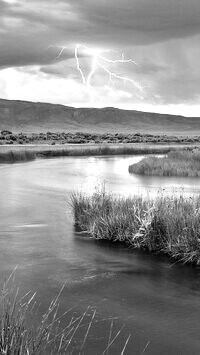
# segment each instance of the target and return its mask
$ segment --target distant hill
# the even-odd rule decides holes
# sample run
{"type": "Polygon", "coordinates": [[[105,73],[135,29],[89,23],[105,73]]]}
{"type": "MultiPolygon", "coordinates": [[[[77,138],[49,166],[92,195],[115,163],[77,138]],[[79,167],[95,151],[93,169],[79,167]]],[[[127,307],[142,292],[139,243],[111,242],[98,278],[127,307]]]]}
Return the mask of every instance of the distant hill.
{"type": "Polygon", "coordinates": [[[131,110],[123,110],[111,107],[99,109],[93,108],[75,108],[62,105],[43,103],[37,103],[22,101],[8,100],[0,99],[0,130],[7,129],[16,132],[45,132],[49,131],[58,132],[66,131],[71,132],[81,132],[102,133],[106,132],[115,133],[137,133],[167,134],[174,135],[200,135],[200,118],[194,117],[187,117],[171,115],[143,112],[131,110]]]}

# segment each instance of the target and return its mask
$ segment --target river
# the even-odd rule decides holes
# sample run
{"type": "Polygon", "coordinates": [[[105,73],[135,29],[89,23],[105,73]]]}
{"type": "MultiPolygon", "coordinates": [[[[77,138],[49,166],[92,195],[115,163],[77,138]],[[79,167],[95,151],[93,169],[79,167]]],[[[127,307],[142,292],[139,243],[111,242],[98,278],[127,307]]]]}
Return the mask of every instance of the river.
{"type": "MultiPolygon", "coordinates": [[[[17,164],[0,165],[0,249],[1,253],[0,262],[1,278],[5,277],[18,265],[16,281],[22,291],[36,290],[43,309],[66,281],[66,286],[60,298],[60,307],[63,312],[72,306],[78,311],[83,311],[88,305],[97,309],[97,316],[102,322],[102,327],[98,328],[91,341],[91,345],[87,345],[85,353],[91,355],[100,355],[101,345],[109,334],[110,318],[115,318],[114,327],[118,328],[124,324],[123,335],[127,336],[130,332],[132,336],[128,345],[126,354],[193,355],[200,354],[200,269],[175,263],[164,257],[96,242],[80,234],[74,229],[73,216],[69,202],[70,191],[80,189],[89,193],[97,186],[105,185],[106,190],[123,195],[148,194],[167,193],[181,191],[188,194],[200,192],[200,179],[188,178],[157,178],[129,175],[128,166],[142,158],[139,156],[107,156],[103,157],[70,157],[49,159],[17,164]]],[[[120,354],[119,342],[111,347],[109,354],[114,355],[120,354]]]]}

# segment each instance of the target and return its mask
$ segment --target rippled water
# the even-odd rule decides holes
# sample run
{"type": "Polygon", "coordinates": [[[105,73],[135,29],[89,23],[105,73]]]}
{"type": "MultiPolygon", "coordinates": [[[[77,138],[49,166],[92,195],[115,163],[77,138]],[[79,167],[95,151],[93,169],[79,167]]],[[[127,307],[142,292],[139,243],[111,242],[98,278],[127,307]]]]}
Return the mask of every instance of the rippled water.
{"type": "MultiPolygon", "coordinates": [[[[158,188],[168,192],[172,190],[179,191],[184,185],[184,193],[191,194],[200,192],[200,179],[190,178],[153,178],[128,175],[128,165],[138,160],[142,157],[115,157],[71,157],[36,161],[20,164],[0,166],[0,267],[2,279],[18,264],[17,281],[22,290],[36,290],[43,307],[54,297],[63,283],[68,282],[61,298],[61,307],[63,311],[73,306],[79,311],[85,310],[88,305],[96,307],[99,319],[116,318],[115,322],[116,328],[125,323],[124,335],[133,334],[127,351],[128,355],[137,354],[200,354],[200,269],[172,263],[167,258],[130,250],[96,242],[81,235],[74,230],[73,217],[69,201],[70,192],[75,189],[91,192],[97,184],[105,183],[106,189],[115,192],[126,195],[139,193],[156,195],[158,188]]],[[[103,326],[96,330],[92,340],[92,346],[86,349],[87,354],[95,355],[100,353],[101,346],[109,332],[109,321],[104,321],[103,326]]],[[[115,355],[121,353],[117,343],[110,349],[110,354],[115,355]]]]}

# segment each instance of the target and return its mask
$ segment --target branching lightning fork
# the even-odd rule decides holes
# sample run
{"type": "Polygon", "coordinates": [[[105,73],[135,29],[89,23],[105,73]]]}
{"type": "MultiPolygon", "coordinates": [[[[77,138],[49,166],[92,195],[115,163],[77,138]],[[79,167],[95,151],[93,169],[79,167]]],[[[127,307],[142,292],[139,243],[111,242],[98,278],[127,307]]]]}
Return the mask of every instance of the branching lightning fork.
{"type": "MultiPolygon", "coordinates": [[[[125,59],[123,53],[121,59],[112,60],[104,56],[98,51],[93,50],[85,45],[77,44],[75,48],[75,52],[74,52],[76,63],[76,67],[80,74],[82,80],[82,84],[84,87],[85,92],[89,95],[91,103],[97,101],[97,100],[94,94],[94,90],[91,84],[92,79],[97,71],[100,69],[107,73],[109,77],[110,81],[112,81],[112,79],[116,79],[131,83],[135,88],[141,92],[143,92],[143,89],[141,85],[127,76],[118,75],[115,71],[110,70],[106,65],[106,63],[111,64],[119,64],[132,63],[136,66],[138,64],[131,59],[125,59]],[[89,74],[85,76],[82,69],[80,64],[78,52],[79,52],[80,48],[84,49],[92,58],[91,66],[89,74]]],[[[56,59],[60,58],[66,48],[63,46],[57,56],[56,59]]]]}

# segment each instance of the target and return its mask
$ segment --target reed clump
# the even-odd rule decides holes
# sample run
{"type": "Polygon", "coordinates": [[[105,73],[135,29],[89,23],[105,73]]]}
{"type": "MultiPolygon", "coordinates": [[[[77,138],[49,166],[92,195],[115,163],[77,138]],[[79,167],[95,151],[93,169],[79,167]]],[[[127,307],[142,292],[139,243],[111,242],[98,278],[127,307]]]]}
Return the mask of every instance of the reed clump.
{"type": "Polygon", "coordinates": [[[89,156],[112,155],[127,155],[132,154],[136,155],[145,154],[165,154],[169,152],[174,147],[166,146],[153,147],[151,146],[133,146],[126,144],[121,144],[113,146],[108,144],[106,145],[102,144],[102,145],[85,146],[65,147],[61,149],[54,146],[52,149],[38,151],[37,155],[41,157],[48,157],[71,156],[89,156]]]}
{"type": "Polygon", "coordinates": [[[147,157],[143,159],[139,162],[130,166],[129,167],[129,172],[136,174],[154,176],[173,176],[196,177],[200,176],[200,149],[195,149],[190,151],[189,150],[173,151],[169,152],[167,156],[162,158],[154,157],[147,157]]]}
{"type": "MultiPolygon", "coordinates": [[[[53,300],[52,300],[44,313],[40,311],[40,306],[36,297],[36,293],[28,292],[22,296],[20,290],[16,286],[14,282],[14,271],[3,285],[0,291],[0,355],[66,355],[73,354],[75,355],[86,354],[91,345],[90,338],[90,333],[97,331],[97,323],[101,324],[95,308],[88,306],[84,312],[75,312],[73,308],[61,314],[59,308],[59,303],[61,294],[64,288],[64,285],[53,300]]],[[[108,336],[109,340],[104,343],[102,339],[97,354],[108,354],[109,351],[116,342],[120,344],[119,354],[125,355],[126,351],[131,335],[124,334],[124,327],[118,328],[114,327],[113,319],[108,330],[109,332],[108,336]]],[[[93,333],[91,337],[95,337],[93,333]]]]}
{"type": "Polygon", "coordinates": [[[23,149],[24,150],[17,150],[14,149],[3,152],[0,152],[0,163],[7,163],[22,162],[34,160],[36,158],[36,154],[34,152],[23,149]]]}
{"type": "Polygon", "coordinates": [[[19,290],[13,285],[9,285],[8,281],[5,282],[0,292],[0,313],[1,317],[0,328],[0,354],[11,355],[19,354],[23,355],[27,354],[31,355],[54,354],[64,354],[63,350],[70,338],[70,334],[75,323],[68,323],[66,330],[60,326],[60,321],[62,317],[58,315],[58,300],[60,293],[50,304],[46,312],[38,317],[39,321],[32,326],[30,324],[38,310],[38,305],[36,301],[36,293],[29,292],[20,297],[19,290]]]}
{"type": "Polygon", "coordinates": [[[161,196],[154,199],[135,196],[127,198],[118,197],[102,192],[96,192],[91,196],[80,193],[73,193],[71,197],[71,202],[73,207],[76,225],[95,239],[105,239],[114,242],[122,242],[134,248],[142,249],[154,252],[159,252],[181,261],[191,263],[198,265],[200,262],[200,196],[192,198],[188,198],[181,196],[161,196]]]}

